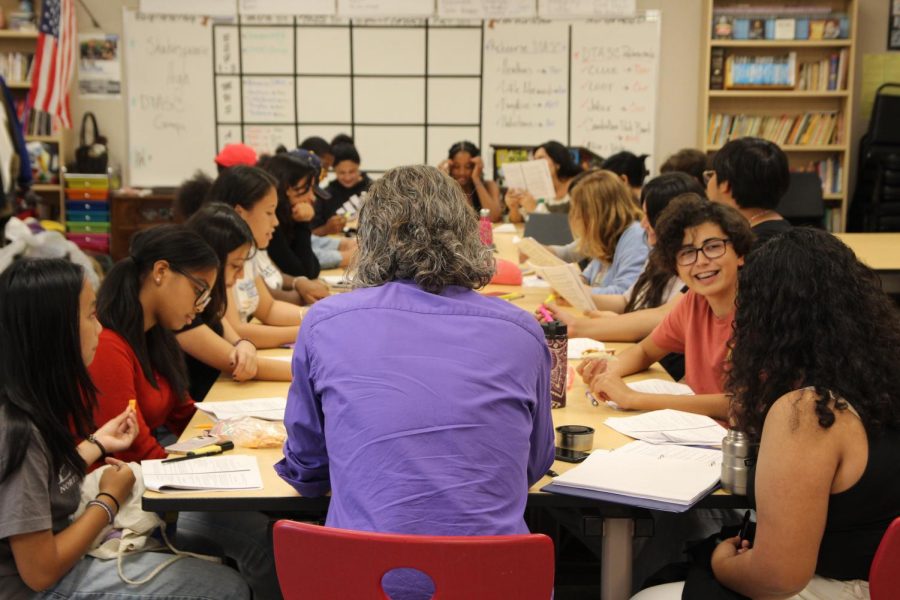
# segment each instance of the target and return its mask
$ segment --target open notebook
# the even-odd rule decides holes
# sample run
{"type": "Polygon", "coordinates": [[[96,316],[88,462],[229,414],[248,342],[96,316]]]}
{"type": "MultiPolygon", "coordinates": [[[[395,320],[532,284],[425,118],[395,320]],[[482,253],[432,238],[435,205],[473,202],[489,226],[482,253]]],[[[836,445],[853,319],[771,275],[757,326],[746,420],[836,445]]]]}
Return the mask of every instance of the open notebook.
{"type": "Polygon", "coordinates": [[[684,512],[716,488],[720,480],[722,455],[720,450],[669,445],[662,446],[636,441],[610,452],[594,452],[580,465],[555,478],[543,491],[577,496],[670,512],[684,512]]]}
{"type": "Polygon", "coordinates": [[[160,460],[147,460],[141,461],[144,485],[149,490],[161,492],[200,490],[213,491],[262,489],[262,480],[256,457],[244,455],[225,455],[204,457],[176,462],[164,463],[160,460]]]}

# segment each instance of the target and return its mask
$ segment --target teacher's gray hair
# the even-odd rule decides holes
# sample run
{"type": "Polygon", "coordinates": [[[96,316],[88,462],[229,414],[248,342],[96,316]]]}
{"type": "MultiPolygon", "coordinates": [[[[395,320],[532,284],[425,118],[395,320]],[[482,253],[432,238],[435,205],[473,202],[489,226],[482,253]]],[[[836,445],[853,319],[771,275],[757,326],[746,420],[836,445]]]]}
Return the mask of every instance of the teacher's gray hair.
{"type": "Polygon", "coordinates": [[[475,290],[488,284],[495,270],[491,249],[480,240],[478,217],[467,201],[458,183],[432,166],[400,166],[390,170],[372,185],[360,211],[357,254],[349,269],[349,279],[354,288],[378,286],[391,281],[404,279],[411,280],[430,293],[438,293],[451,284],[475,290]]]}

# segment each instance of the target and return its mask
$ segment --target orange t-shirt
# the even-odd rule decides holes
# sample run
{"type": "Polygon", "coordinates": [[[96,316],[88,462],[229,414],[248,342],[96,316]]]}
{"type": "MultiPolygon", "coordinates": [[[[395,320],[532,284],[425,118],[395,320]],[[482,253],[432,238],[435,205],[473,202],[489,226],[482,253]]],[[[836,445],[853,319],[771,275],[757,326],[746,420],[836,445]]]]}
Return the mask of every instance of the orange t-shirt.
{"type": "Polygon", "coordinates": [[[716,394],[724,392],[724,363],[728,355],[727,343],[732,333],[734,311],[723,317],[716,317],[706,299],[693,291],[689,291],[655,329],[651,334],[651,340],[659,347],[670,352],[683,353],[685,357],[685,375],[684,382],[692,388],[696,394],[716,394]]]}

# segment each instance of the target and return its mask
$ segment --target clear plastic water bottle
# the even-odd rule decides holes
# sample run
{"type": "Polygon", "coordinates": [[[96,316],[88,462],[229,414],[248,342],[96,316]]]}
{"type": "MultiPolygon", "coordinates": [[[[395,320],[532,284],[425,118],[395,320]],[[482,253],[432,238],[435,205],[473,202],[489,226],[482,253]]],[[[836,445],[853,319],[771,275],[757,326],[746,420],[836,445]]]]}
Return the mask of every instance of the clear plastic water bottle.
{"type": "Polygon", "coordinates": [[[483,243],[487,246],[493,246],[492,229],[492,224],[490,218],[490,210],[483,208],[480,211],[480,236],[483,243]]]}

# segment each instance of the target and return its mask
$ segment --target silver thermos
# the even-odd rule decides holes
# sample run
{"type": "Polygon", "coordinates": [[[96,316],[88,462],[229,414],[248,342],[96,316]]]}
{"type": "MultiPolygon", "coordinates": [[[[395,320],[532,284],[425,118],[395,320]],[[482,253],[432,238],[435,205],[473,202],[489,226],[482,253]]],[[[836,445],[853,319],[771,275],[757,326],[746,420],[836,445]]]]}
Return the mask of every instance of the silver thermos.
{"type": "Polygon", "coordinates": [[[722,487],[734,495],[747,495],[749,472],[755,463],[758,444],[753,443],[745,433],[731,428],[722,442],[723,459],[721,473],[722,487]]]}

